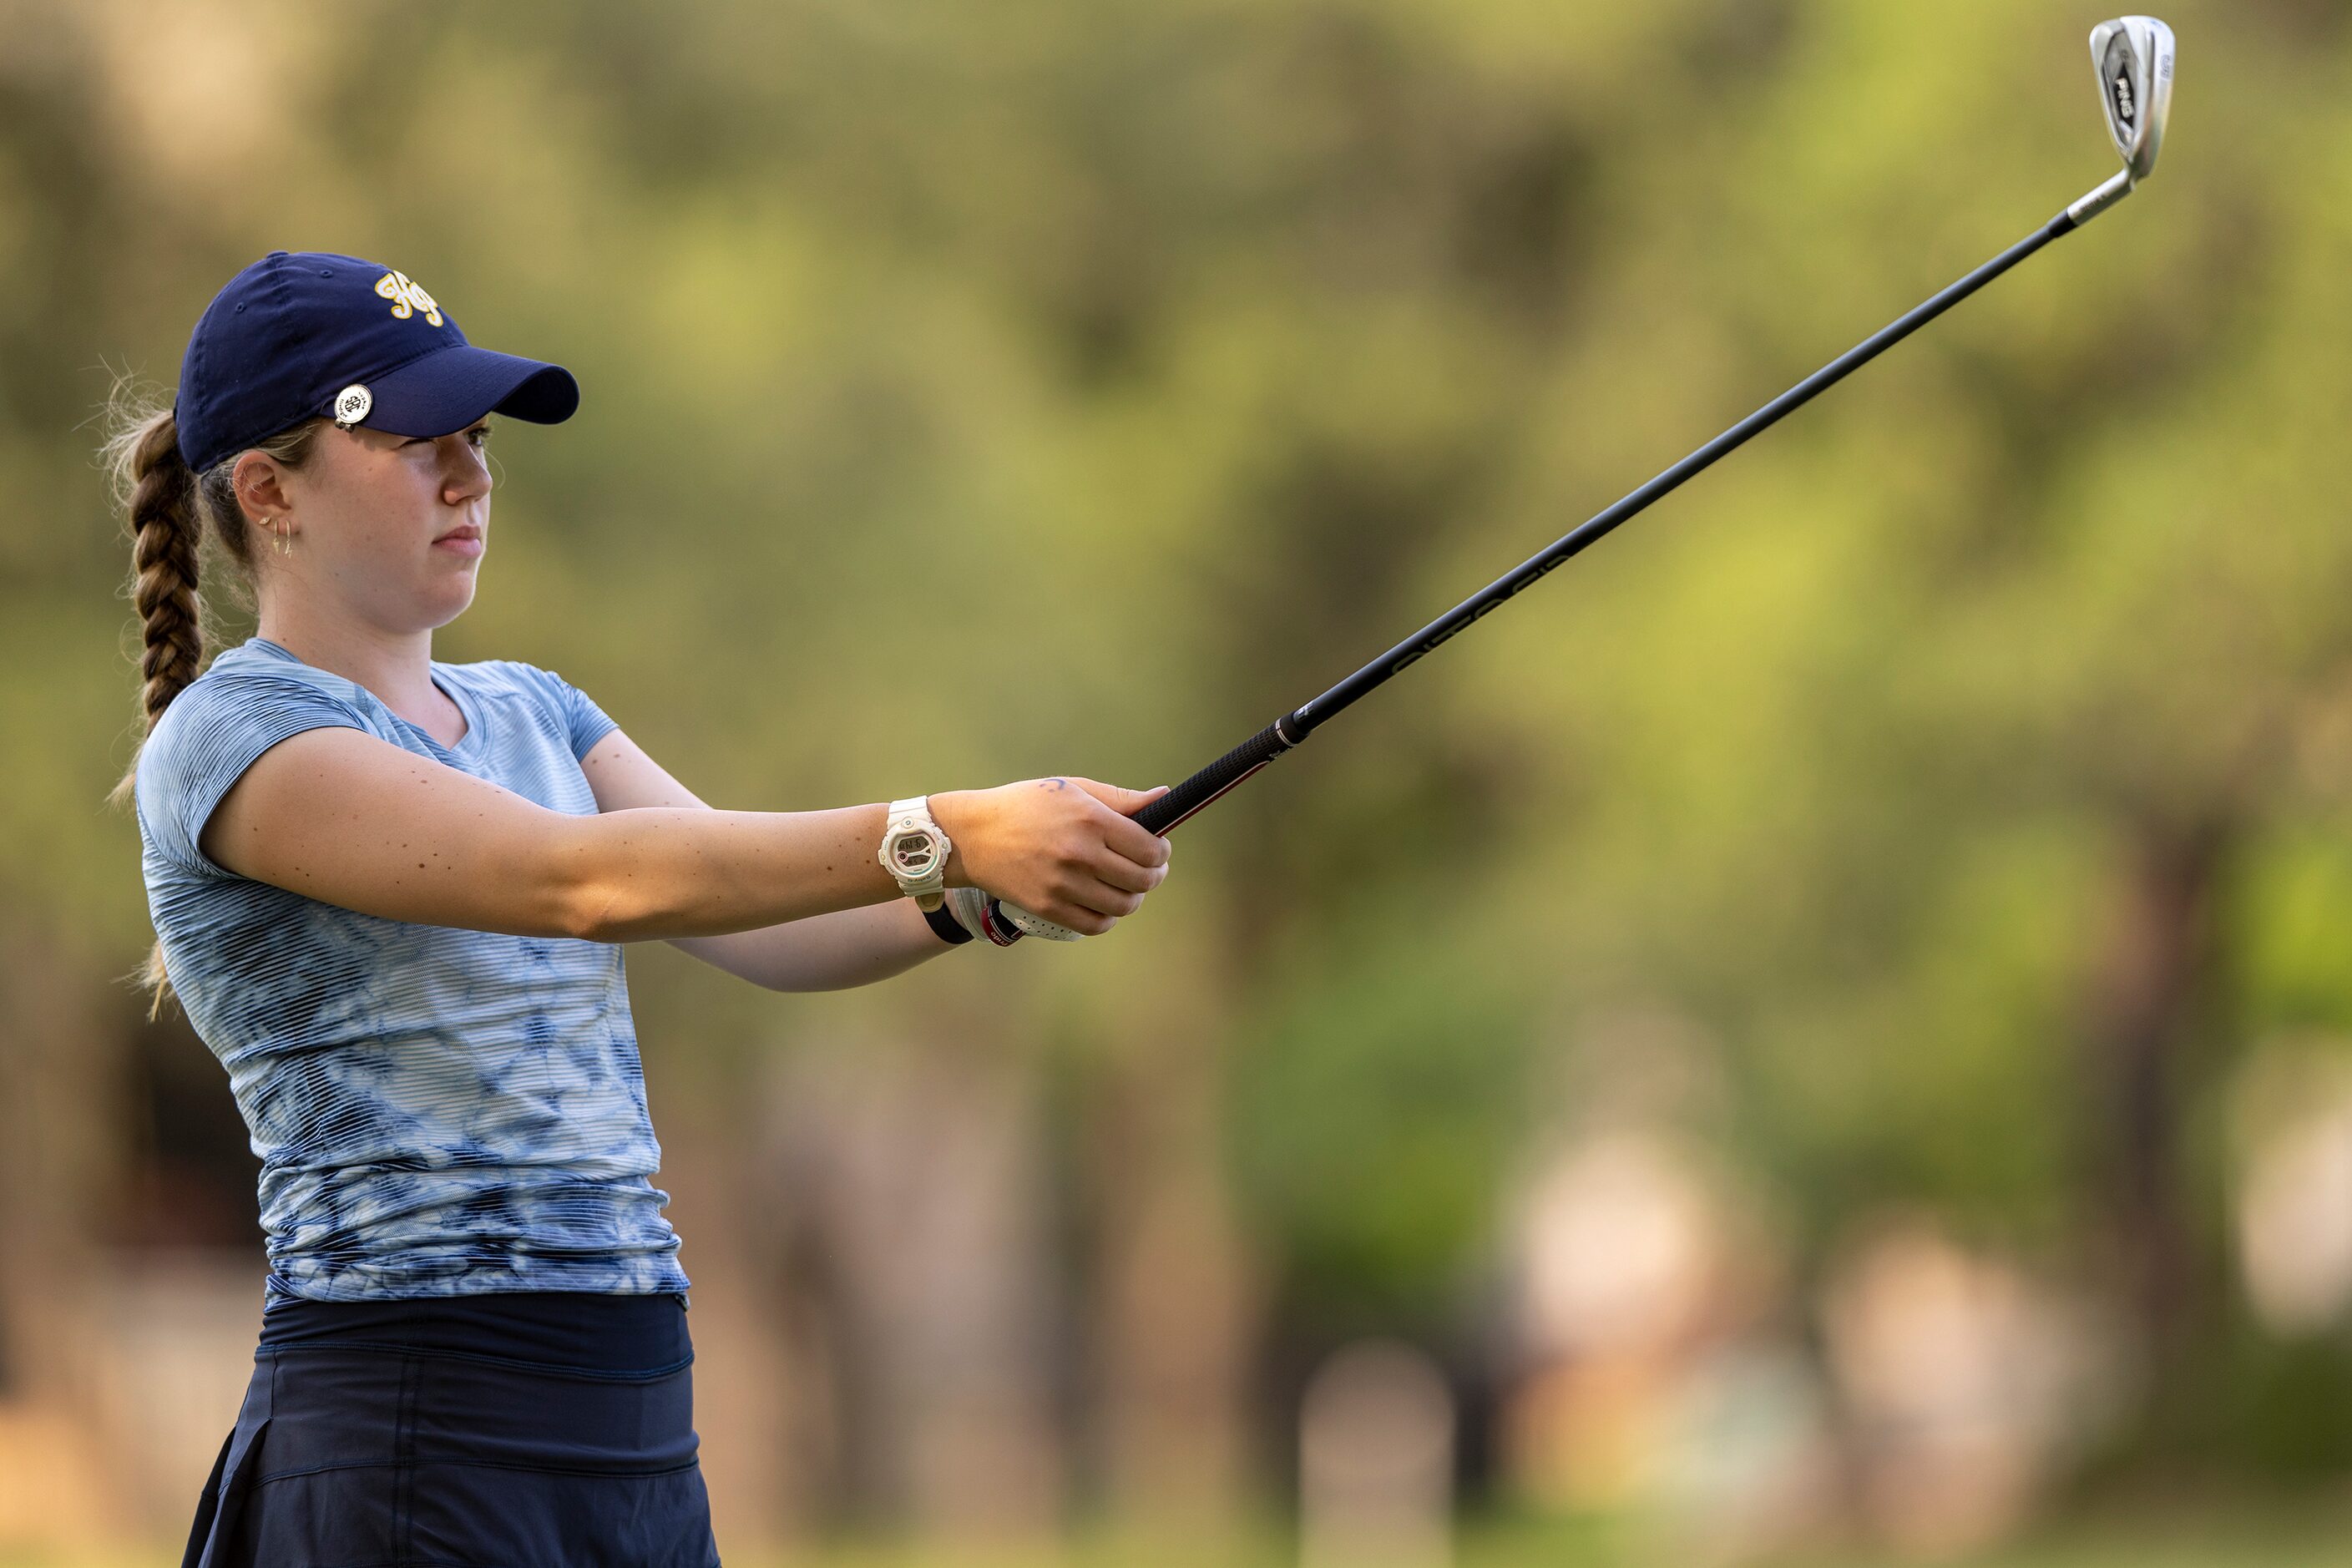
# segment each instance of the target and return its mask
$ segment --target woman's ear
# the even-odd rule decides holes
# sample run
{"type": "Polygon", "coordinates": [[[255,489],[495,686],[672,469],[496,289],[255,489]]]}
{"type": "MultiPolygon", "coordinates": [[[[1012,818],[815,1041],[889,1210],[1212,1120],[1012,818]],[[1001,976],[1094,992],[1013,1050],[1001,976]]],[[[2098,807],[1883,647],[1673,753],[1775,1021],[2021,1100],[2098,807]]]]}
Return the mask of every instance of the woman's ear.
{"type": "Polygon", "coordinates": [[[287,471],[277,460],[257,450],[247,450],[238,458],[232,471],[232,483],[247,520],[264,518],[291,510],[293,505],[286,486],[287,471]]]}

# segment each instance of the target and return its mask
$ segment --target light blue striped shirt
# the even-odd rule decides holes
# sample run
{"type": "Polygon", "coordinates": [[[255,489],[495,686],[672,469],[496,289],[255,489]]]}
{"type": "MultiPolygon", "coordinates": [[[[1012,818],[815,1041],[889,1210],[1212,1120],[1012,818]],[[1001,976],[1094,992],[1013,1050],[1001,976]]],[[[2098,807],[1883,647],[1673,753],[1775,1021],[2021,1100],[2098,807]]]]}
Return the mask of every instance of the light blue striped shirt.
{"type": "Polygon", "coordinates": [[[520,662],[431,663],[432,677],[465,713],[467,732],[448,749],[362,688],[257,637],[219,655],[158,719],[138,759],[136,797],[150,910],[174,989],[197,1032],[224,1065],[261,1165],[258,1205],[270,1262],[269,1292],[321,1300],[372,1300],[547,1289],[635,1294],[686,1289],[663,1193],[650,1184],[658,1163],[619,945],[410,923],[357,912],[234,874],[203,856],[198,838],[212,810],[247,765],[276,743],[311,727],[346,726],[494,783],[553,810],[585,816],[598,809],[578,760],[615,726],[585,695],[553,673],[520,662]]]}

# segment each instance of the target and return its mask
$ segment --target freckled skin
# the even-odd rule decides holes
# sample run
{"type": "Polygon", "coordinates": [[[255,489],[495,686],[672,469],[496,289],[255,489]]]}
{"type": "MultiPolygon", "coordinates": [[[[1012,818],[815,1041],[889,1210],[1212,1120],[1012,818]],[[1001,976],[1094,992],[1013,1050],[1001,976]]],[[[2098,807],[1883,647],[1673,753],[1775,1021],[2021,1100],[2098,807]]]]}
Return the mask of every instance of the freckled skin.
{"type": "Polygon", "coordinates": [[[373,636],[400,638],[444,626],[471,605],[483,556],[467,556],[433,542],[460,523],[478,526],[488,544],[492,479],[487,461],[488,420],[464,430],[423,440],[367,428],[321,430],[310,459],[299,469],[287,468],[257,451],[241,457],[234,475],[247,514],[273,527],[291,528],[293,553],[263,552],[259,592],[262,635],[290,647],[355,626],[373,636]]]}

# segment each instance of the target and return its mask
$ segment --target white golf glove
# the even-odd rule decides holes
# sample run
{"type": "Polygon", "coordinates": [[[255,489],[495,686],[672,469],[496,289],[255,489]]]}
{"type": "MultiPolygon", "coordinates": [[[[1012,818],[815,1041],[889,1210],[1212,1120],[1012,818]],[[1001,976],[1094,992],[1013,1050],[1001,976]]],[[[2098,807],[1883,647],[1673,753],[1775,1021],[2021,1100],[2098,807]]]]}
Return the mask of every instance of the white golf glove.
{"type": "Polygon", "coordinates": [[[959,887],[946,889],[946,907],[954,919],[968,931],[1001,946],[1011,945],[1013,931],[1047,941],[1080,941],[1083,934],[1044,920],[1011,905],[1000,904],[1001,920],[992,921],[988,914],[991,895],[977,888],[959,887]]]}

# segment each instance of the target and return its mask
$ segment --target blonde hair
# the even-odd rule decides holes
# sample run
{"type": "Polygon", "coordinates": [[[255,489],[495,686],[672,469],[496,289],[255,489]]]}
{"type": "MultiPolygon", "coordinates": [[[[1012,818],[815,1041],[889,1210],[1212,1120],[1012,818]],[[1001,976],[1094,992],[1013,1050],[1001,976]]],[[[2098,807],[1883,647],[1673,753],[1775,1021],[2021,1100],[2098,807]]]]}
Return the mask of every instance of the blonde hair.
{"type": "MultiPolygon", "coordinates": [[[[197,475],[181,455],[173,398],[119,378],[109,397],[101,460],[110,479],[113,503],[123,515],[132,551],[129,594],[140,615],[142,645],[136,740],[129,767],[106,799],[118,807],[133,802],[139,755],[154,724],[176,696],[199,676],[208,644],[205,602],[198,590],[200,560],[207,531],[227,558],[229,597],[248,614],[255,612],[253,531],[234,491],[233,468],[244,450],[259,450],[290,468],[300,468],[310,455],[324,417],[314,417],[239,449],[197,475]]],[[[155,1019],[171,987],[159,937],[134,979],[151,994],[149,1019],[155,1019]]]]}

